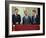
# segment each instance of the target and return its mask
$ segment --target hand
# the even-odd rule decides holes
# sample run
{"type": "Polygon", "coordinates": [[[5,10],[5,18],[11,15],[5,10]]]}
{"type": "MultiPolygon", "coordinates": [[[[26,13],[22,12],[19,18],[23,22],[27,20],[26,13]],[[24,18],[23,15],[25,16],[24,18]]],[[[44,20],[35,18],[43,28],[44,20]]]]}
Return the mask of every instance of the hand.
{"type": "Polygon", "coordinates": [[[18,24],[18,22],[15,23],[18,24]]]}
{"type": "Polygon", "coordinates": [[[15,27],[15,25],[12,26],[15,27]]]}

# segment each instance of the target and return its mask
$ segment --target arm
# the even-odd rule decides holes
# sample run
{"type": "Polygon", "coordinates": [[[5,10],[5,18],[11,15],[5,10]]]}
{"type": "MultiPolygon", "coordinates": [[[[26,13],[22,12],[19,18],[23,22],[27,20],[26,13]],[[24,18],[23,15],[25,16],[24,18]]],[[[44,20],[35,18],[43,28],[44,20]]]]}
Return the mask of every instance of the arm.
{"type": "Polygon", "coordinates": [[[21,20],[21,16],[19,14],[19,19],[18,20],[20,25],[21,20]]]}
{"type": "Polygon", "coordinates": [[[32,20],[30,16],[29,15],[30,23],[32,23],[32,21],[30,20],[32,20]]]}
{"type": "Polygon", "coordinates": [[[12,15],[12,23],[15,24],[15,17],[16,16],[12,15]]]}
{"type": "Polygon", "coordinates": [[[39,24],[40,22],[40,17],[38,15],[36,18],[36,23],[39,24]]]}
{"type": "Polygon", "coordinates": [[[33,24],[33,15],[31,18],[31,24],[33,24]]]}
{"type": "Polygon", "coordinates": [[[21,21],[21,17],[20,15],[19,22],[20,24],[21,21]]]}
{"type": "Polygon", "coordinates": [[[23,23],[24,24],[24,16],[22,20],[23,20],[22,24],[23,23]]]}

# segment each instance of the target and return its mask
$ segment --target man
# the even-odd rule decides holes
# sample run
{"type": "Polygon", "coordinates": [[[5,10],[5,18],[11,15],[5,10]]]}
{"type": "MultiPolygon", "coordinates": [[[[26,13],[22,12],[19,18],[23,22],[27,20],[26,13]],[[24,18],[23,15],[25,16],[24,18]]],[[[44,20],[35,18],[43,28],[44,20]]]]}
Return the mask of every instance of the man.
{"type": "Polygon", "coordinates": [[[16,7],[15,12],[16,13],[12,15],[12,23],[15,24],[20,24],[21,20],[21,17],[18,13],[18,9],[16,7]]]}
{"type": "Polygon", "coordinates": [[[25,10],[24,12],[25,16],[23,18],[23,24],[31,24],[31,18],[28,14],[28,10],[25,10]]]}
{"type": "Polygon", "coordinates": [[[32,10],[32,24],[39,24],[40,22],[40,20],[39,15],[36,15],[36,11],[34,10],[32,10]]]}

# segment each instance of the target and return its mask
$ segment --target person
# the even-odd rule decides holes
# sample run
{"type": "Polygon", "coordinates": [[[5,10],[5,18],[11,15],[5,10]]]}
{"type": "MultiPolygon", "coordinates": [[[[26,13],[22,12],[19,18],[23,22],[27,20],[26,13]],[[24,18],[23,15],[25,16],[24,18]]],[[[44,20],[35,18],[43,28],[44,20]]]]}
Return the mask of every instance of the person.
{"type": "Polygon", "coordinates": [[[36,10],[32,10],[32,24],[39,24],[40,22],[40,20],[39,15],[36,14],[36,10]]]}
{"type": "Polygon", "coordinates": [[[15,24],[20,24],[21,20],[21,17],[18,13],[18,9],[16,7],[15,12],[16,13],[12,15],[12,23],[15,24]]]}
{"type": "Polygon", "coordinates": [[[25,10],[24,12],[25,16],[23,18],[23,24],[31,24],[31,18],[28,14],[28,10],[25,10]]]}

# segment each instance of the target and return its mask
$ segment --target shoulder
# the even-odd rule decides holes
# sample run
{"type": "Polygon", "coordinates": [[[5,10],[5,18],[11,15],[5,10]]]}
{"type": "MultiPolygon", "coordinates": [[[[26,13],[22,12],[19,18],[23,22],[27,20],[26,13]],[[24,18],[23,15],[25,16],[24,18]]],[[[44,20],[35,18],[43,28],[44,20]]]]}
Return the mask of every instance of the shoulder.
{"type": "Polygon", "coordinates": [[[30,17],[33,18],[33,17],[34,16],[30,17]]]}
{"type": "Polygon", "coordinates": [[[25,17],[26,16],[23,16],[23,20],[25,17]]]}
{"type": "Polygon", "coordinates": [[[18,16],[20,16],[19,13],[18,16]]]}
{"type": "Polygon", "coordinates": [[[31,18],[31,16],[27,16],[30,18],[31,18]]]}
{"type": "Polygon", "coordinates": [[[14,14],[11,16],[16,16],[14,14]]]}
{"type": "Polygon", "coordinates": [[[13,13],[12,15],[14,15],[13,13]]]}
{"type": "Polygon", "coordinates": [[[28,17],[30,17],[29,15],[28,17]]]}

